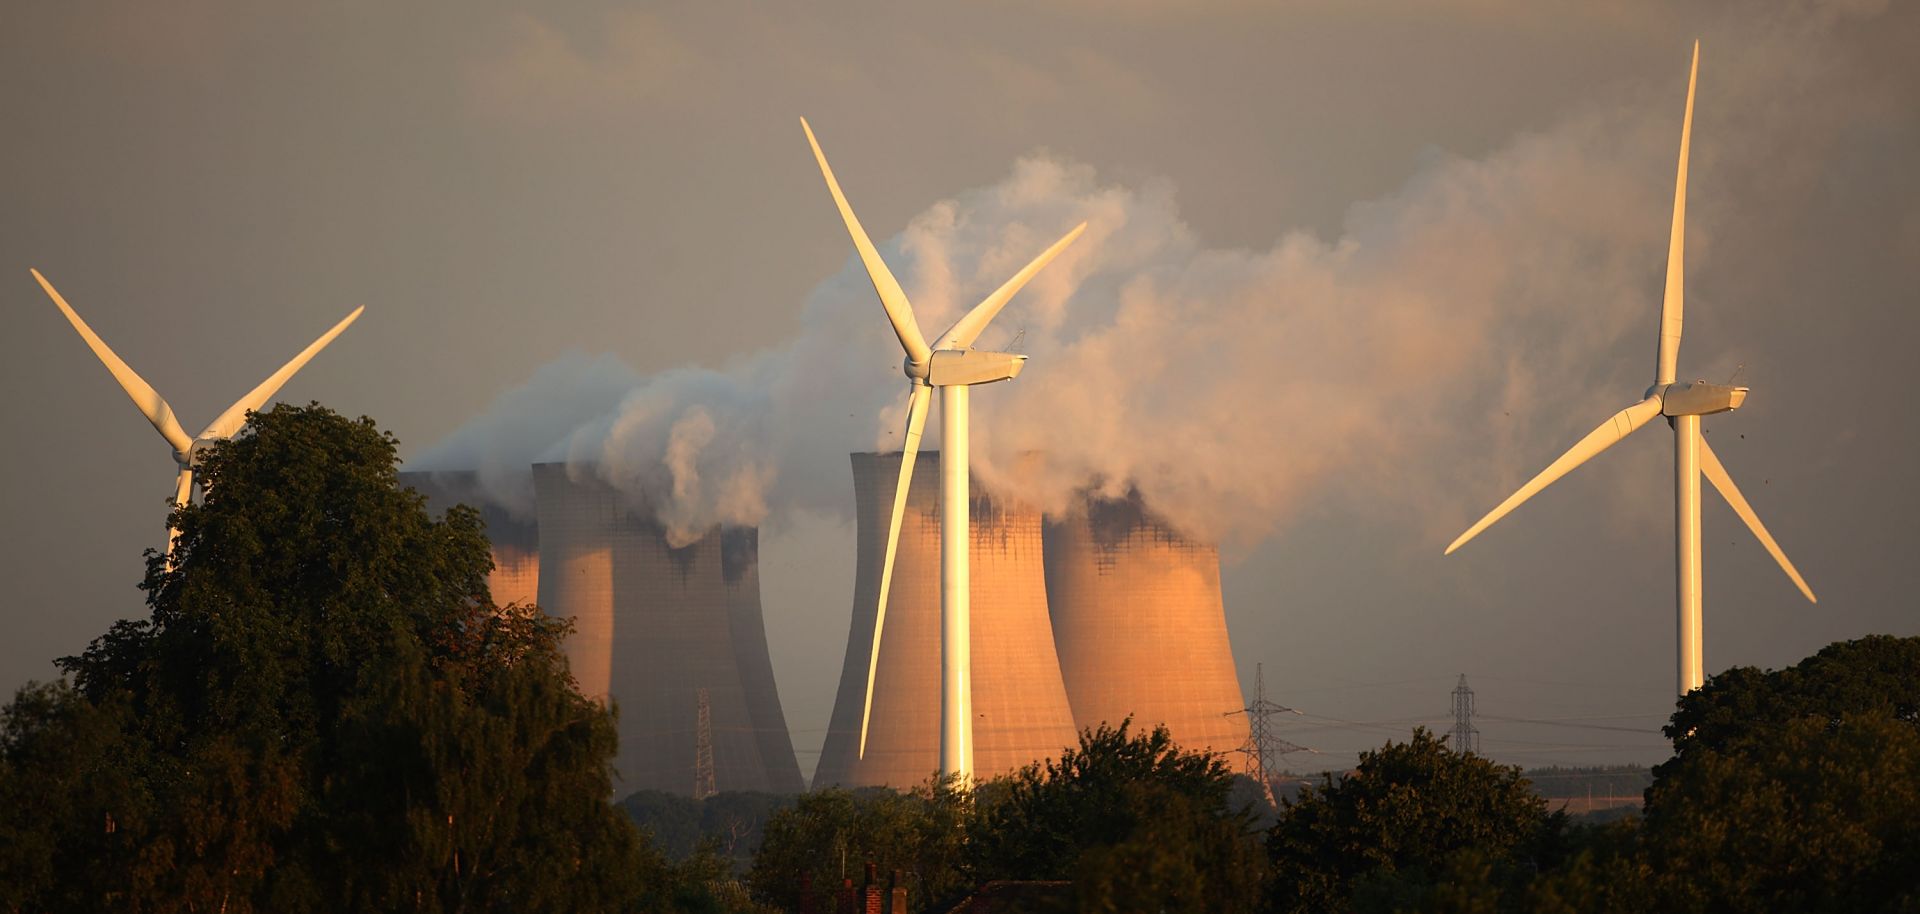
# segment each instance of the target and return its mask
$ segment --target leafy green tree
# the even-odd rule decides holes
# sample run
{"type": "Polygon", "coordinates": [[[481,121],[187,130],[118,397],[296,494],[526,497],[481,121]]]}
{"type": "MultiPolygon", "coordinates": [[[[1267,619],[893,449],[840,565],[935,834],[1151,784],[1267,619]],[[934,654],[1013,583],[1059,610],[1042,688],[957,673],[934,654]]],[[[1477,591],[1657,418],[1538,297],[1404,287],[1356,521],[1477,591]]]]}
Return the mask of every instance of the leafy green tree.
{"type": "Polygon", "coordinates": [[[1568,853],[1559,865],[1543,871],[1518,894],[1519,910],[1540,914],[1636,914],[1669,909],[1659,880],[1640,844],[1639,821],[1633,817],[1594,825],[1575,825],[1568,831],[1568,853]]]}
{"type": "Polygon", "coordinates": [[[1550,864],[1560,852],[1566,817],[1548,810],[1516,767],[1499,765],[1471,753],[1456,753],[1424,729],[1415,729],[1411,740],[1363,753],[1356,770],[1338,782],[1332,778],[1287,804],[1266,843],[1272,865],[1270,907],[1281,912],[1328,912],[1445,906],[1455,910],[1474,910],[1489,904],[1540,866],[1550,864]],[[1482,891],[1463,896],[1457,890],[1468,884],[1482,886],[1482,891]],[[1436,886],[1453,886],[1436,896],[1436,886]]]}
{"type": "Polygon", "coordinates": [[[1920,638],[1874,636],[1831,645],[1798,664],[1776,672],[1736,667],[1683,698],[1666,732],[1675,741],[1676,757],[1658,768],[1648,796],[1643,843],[1675,910],[1730,910],[1867,911],[1920,910],[1920,781],[1920,638]]]}
{"type": "Polygon", "coordinates": [[[785,910],[798,909],[803,879],[811,884],[817,897],[827,900],[846,877],[860,881],[866,862],[873,861],[882,875],[900,872],[908,890],[911,910],[938,910],[936,904],[963,896],[972,886],[962,867],[965,822],[973,811],[974,794],[945,782],[932,782],[904,794],[882,787],[854,791],[832,788],[802,794],[793,805],[774,813],[765,825],[764,838],[746,882],[757,899],[785,910]]]}
{"type": "Polygon", "coordinates": [[[1879,714],[1920,728],[1920,638],[1876,635],[1851,641],[1836,642],[1790,668],[1769,672],[1750,667],[1737,667],[1711,677],[1702,687],[1683,696],[1665,732],[1675,745],[1675,759],[1663,768],[1677,765],[1699,750],[1724,751],[1755,740],[1763,741],[1791,721],[1811,715],[1833,722],[1848,714],[1879,714]]]}
{"type": "Polygon", "coordinates": [[[969,828],[968,854],[975,879],[1072,879],[1078,909],[1088,911],[1186,911],[1250,909],[1260,897],[1262,864],[1250,811],[1229,806],[1235,777],[1217,755],[1181,751],[1163,726],[1144,734],[1129,734],[1130,722],[1083,731],[1078,746],[1047,762],[1026,767],[999,785],[980,803],[980,814],[969,828]]]}
{"type": "Polygon", "coordinates": [[[795,802],[793,796],[754,791],[726,791],[701,800],[657,790],[640,790],[628,796],[618,804],[671,860],[684,861],[705,848],[743,872],[750,866],[763,838],[765,825],[772,815],[795,802]]]}
{"type": "Polygon", "coordinates": [[[142,747],[127,738],[125,703],[90,704],[64,683],[26,685],[0,713],[0,839],[0,910],[15,912],[45,910],[84,910],[114,899],[102,894],[99,880],[73,877],[90,872],[122,873],[143,870],[142,854],[148,850],[136,839],[162,814],[149,790],[128,772],[141,764],[142,747]]]}
{"type": "Polygon", "coordinates": [[[1676,757],[1656,768],[1642,823],[1604,831],[1562,867],[1537,880],[1530,892],[1533,909],[1541,911],[1920,911],[1920,813],[1920,727],[1914,713],[1920,694],[1920,639],[1874,636],[1832,645],[1786,670],[1737,668],[1711,678],[1704,688],[1684,696],[1667,732],[1675,741],[1676,757]]]}
{"type": "Polygon", "coordinates": [[[50,815],[11,823],[0,868],[26,872],[5,897],[17,909],[180,911],[611,910],[640,907],[670,874],[627,820],[606,802],[615,735],[610,714],[575,690],[558,645],[566,626],[533,610],[501,611],[487,592],[488,546],[476,511],[459,507],[432,521],[419,494],[397,487],[395,442],[366,419],[350,421],[317,405],[252,415],[243,434],[202,454],[203,503],[177,510],[174,565],[150,554],[144,584],[149,616],[117,624],[79,656],[61,661],[74,684],[24,690],[4,712],[0,797],[43,797],[50,815]],[[88,777],[61,779],[61,765],[88,777]]]}
{"type": "Polygon", "coordinates": [[[1920,753],[1920,731],[1885,714],[1847,715],[1836,723],[1811,715],[1790,722],[1770,739],[1737,752],[1704,751],[1674,769],[1651,789],[1644,828],[1647,851],[1668,878],[1675,910],[1842,912],[1920,910],[1920,753]]]}

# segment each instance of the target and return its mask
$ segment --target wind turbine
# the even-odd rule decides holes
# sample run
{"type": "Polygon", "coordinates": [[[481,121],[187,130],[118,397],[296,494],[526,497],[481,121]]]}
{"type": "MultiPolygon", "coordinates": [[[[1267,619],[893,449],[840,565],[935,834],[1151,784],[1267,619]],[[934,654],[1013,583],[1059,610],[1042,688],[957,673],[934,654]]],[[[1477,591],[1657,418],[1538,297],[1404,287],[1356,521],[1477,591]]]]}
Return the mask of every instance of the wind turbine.
{"type": "MultiPolygon", "coordinates": [[[[247,411],[258,409],[296,372],[360,316],[365,306],[359,307],[226,410],[196,436],[189,437],[162,396],[113,352],[37,269],[31,269],[32,275],[131,399],[134,404],[173,449],[173,457],[178,466],[173,503],[176,508],[185,506],[191,497],[195,461],[204,447],[229,437],[243,426],[247,411]]],[[[176,531],[168,527],[167,555],[170,562],[176,531]]]]}
{"type": "Polygon", "coordinates": [[[1548,485],[1656,418],[1664,414],[1675,433],[1675,490],[1676,506],[1678,690],[1682,696],[1704,682],[1701,496],[1700,478],[1704,473],[1808,600],[1816,601],[1815,595],[1760,520],[1701,434],[1701,416],[1738,409],[1745,400],[1749,388],[1717,385],[1703,381],[1675,382],[1683,321],[1683,249],[1688,153],[1699,47],[1695,41],[1680,148],[1655,378],[1643,400],[1616,413],[1456,539],[1445,551],[1450,554],[1548,485]]]}
{"type": "Polygon", "coordinates": [[[942,395],[941,524],[942,685],[940,774],[971,781],[973,765],[970,644],[968,412],[970,387],[1015,378],[1024,366],[1025,355],[971,349],[972,344],[1013,295],[1083,232],[1086,222],[1075,227],[973,308],[929,347],[914,319],[908,299],[855,216],[805,118],[800,119],[823,176],[906,356],[902,367],[910,383],[909,407],[899,476],[890,517],[861,723],[859,756],[864,759],[878,660],[893,565],[914,464],[934,388],[942,395]]]}

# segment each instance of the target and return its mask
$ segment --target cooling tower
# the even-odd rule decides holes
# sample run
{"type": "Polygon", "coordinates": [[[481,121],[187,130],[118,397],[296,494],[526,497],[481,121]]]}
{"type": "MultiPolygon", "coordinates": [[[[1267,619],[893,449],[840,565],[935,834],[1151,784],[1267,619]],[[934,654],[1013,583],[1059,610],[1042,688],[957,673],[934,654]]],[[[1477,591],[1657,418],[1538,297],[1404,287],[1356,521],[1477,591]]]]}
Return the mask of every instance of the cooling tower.
{"type": "Polygon", "coordinates": [[[1044,532],[1046,587],[1062,672],[1078,728],[1118,722],[1130,715],[1139,730],[1163,723],[1182,748],[1230,751],[1243,747],[1248,735],[1246,717],[1229,714],[1244,707],[1225,624],[1217,548],[1188,540],[1145,511],[1136,497],[1123,500],[1089,499],[1067,517],[1048,517],[1044,532]]]}
{"type": "Polygon", "coordinates": [[[497,606],[537,603],[539,576],[539,545],[536,524],[514,517],[482,496],[476,474],[471,471],[407,471],[398,474],[400,486],[414,488],[427,498],[429,510],[438,516],[454,504],[467,504],[478,509],[485,524],[494,567],[488,576],[489,589],[497,606]]]}
{"type": "Polygon", "coordinates": [[[614,615],[612,540],[617,499],[610,488],[572,482],[563,464],[539,464],[532,467],[541,550],[542,575],[537,601],[548,614],[572,619],[573,629],[565,644],[570,669],[582,694],[602,701],[609,695],[614,615]]]}
{"type": "Polygon", "coordinates": [[[544,565],[542,604],[547,611],[581,619],[579,647],[594,650],[586,660],[619,713],[618,792],[652,789],[685,794],[694,792],[701,692],[706,695],[715,787],[721,791],[744,790],[797,792],[802,786],[773,678],[759,603],[756,530],[715,528],[694,542],[675,548],[650,510],[590,475],[574,478],[561,463],[534,466],[544,565]]]}
{"type": "Polygon", "coordinates": [[[730,634],[748,704],[748,709],[771,791],[782,793],[800,793],[804,788],[773,674],[760,599],[757,528],[725,528],[721,535],[721,568],[730,634]]]}
{"type": "MultiPolygon", "coordinates": [[[[852,454],[857,519],[857,561],[853,612],[842,676],[814,785],[909,787],[931,778],[938,768],[940,724],[939,453],[922,451],[916,462],[897,552],[875,686],[868,743],[864,760],[856,755],[887,527],[901,459],[899,454],[852,454]]],[[[985,779],[1052,756],[1076,742],[1076,732],[1061,677],[1048,615],[1042,554],[1042,521],[1037,510],[983,496],[976,485],[971,505],[971,642],[976,776],[985,779]]]]}

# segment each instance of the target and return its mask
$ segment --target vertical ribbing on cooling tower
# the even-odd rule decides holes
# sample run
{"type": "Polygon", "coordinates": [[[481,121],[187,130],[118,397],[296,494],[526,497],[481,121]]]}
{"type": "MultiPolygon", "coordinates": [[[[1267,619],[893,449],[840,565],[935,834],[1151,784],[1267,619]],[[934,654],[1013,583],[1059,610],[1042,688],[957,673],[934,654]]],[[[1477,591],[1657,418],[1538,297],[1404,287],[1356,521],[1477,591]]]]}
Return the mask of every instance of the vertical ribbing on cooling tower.
{"type": "Polygon", "coordinates": [[[427,498],[429,511],[439,517],[453,504],[466,504],[479,509],[491,547],[491,556],[494,566],[488,577],[488,587],[495,603],[500,606],[536,603],[538,596],[538,528],[536,523],[515,518],[505,509],[485,498],[474,471],[445,470],[441,471],[404,471],[398,474],[400,486],[414,488],[427,498]]]}
{"type": "Polygon", "coordinates": [[[610,490],[592,480],[575,483],[565,464],[537,464],[532,467],[540,540],[540,563],[544,571],[539,580],[538,602],[549,615],[573,620],[573,630],[564,644],[569,666],[582,694],[603,701],[609,693],[614,618],[613,563],[611,538],[615,504],[610,490]]]}
{"type": "Polygon", "coordinates": [[[1136,497],[1123,500],[1089,499],[1064,518],[1048,517],[1045,534],[1047,592],[1062,672],[1079,728],[1131,717],[1140,731],[1163,723],[1177,742],[1187,749],[1235,750],[1247,740],[1245,716],[1226,716],[1245,706],[1233,660],[1222,604],[1217,548],[1186,539],[1147,512],[1136,497]]]}
{"type": "Polygon", "coordinates": [[[721,571],[732,641],[746,694],[753,727],[771,791],[796,794],[806,788],[800,774],[773,673],[763,617],[758,572],[758,541],[756,528],[730,527],[722,529],[721,571]]]}
{"type": "Polygon", "coordinates": [[[646,508],[616,513],[613,576],[615,599],[612,692],[620,711],[620,747],[616,759],[621,792],[649,788],[685,794],[692,775],[690,763],[695,756],[697,691],[708,690],[717,789],[725,791],[772,789],[736,655],[722,578],[721,532],[717,527],[685,547],[671,547],[665,531],[646,508]]]}
{"type": "Polygon", "coordinates": [[[533,467],[543,549],[542,605],[551,613],[575,615],[577,629],[568,651],[584,693],[610,699],[619,711],[616,794],[652,788],[686,795],[693,780],[700,689],[707,692],[714,780],[717,790],[797,791],[802,787],[768,657],[758,586],[756,530],[714,528],[693,542],[675,548],[645,503],[600,481],[589,468],[570,473],[563,464],[543,464],[533,467]],[[584,666],[597,678],[582,677],[576,648],[594,647],[584,666]]]}
{"type": "MultiPolygon", "coordinates": [[[[865,758],[857,758],[860,721],[886,532],[900,454],[851,454],[857,517],[857,554],[854,604],[842,676],[814,784],[911,786],[932,777],[938,765],[940,698],[938,452],[921,452],[914,471],[896,557],[865,758]]],[[[1059,753],[1076,739],[1048,620],[1038,512],[1022,506],[997,504],[975,490],[970,544],[975,771],[984,779],[1059,753]]]]}

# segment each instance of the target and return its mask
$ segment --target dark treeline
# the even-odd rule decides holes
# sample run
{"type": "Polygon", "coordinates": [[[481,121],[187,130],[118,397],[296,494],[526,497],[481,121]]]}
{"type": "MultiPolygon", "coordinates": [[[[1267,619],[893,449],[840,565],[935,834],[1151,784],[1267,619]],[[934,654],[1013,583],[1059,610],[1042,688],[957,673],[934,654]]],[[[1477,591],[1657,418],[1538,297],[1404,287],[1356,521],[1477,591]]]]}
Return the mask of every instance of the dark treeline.
{"type": "Polygon", "coordinates": [[[1219,757],[1181,751],[1161,729],[1143,733],[1127,723],[1091,730],[1059,758],[967,789],[933,780],[912,791],[823,789],[795,797],[729,793],[698,802],[648,791],[611,803],[614,714],[577,693],[558,645],[567,628],[530,607],[495,607],[485,585],[489,551],[476,512],[458,507],[435,522],[416,493],[396,487],[394,441],[366,420],[349,421],[321,407],[281,408],[251,418],[245,433],[203,455],[204,502],[178,510],[175,564],[148,556],[145,618],[119,623],[61,666],[63,681],[24,687],[0,713],[0,908],[10,911],[248,912],[253,911],[833,911],[836,891],[871,866],[919,912],[942,912],[988,885],[1024,906],[999,910],[1305,912],[1920,911],[1920,638],[1873,637],[1836,644],[1786,670],[1731,669],[1682,699],[1666,730],[1675,755],[1654,769],[1533,772],[1451,749],[1425,730],[1364,754],[1354,771],[1306,787],[1274,809],[1219,757]],[[1644,813],[1600,825],[1569,819],[1541,794],[1572,798],[1606,784],[1644,793],[1644,813]]]}

